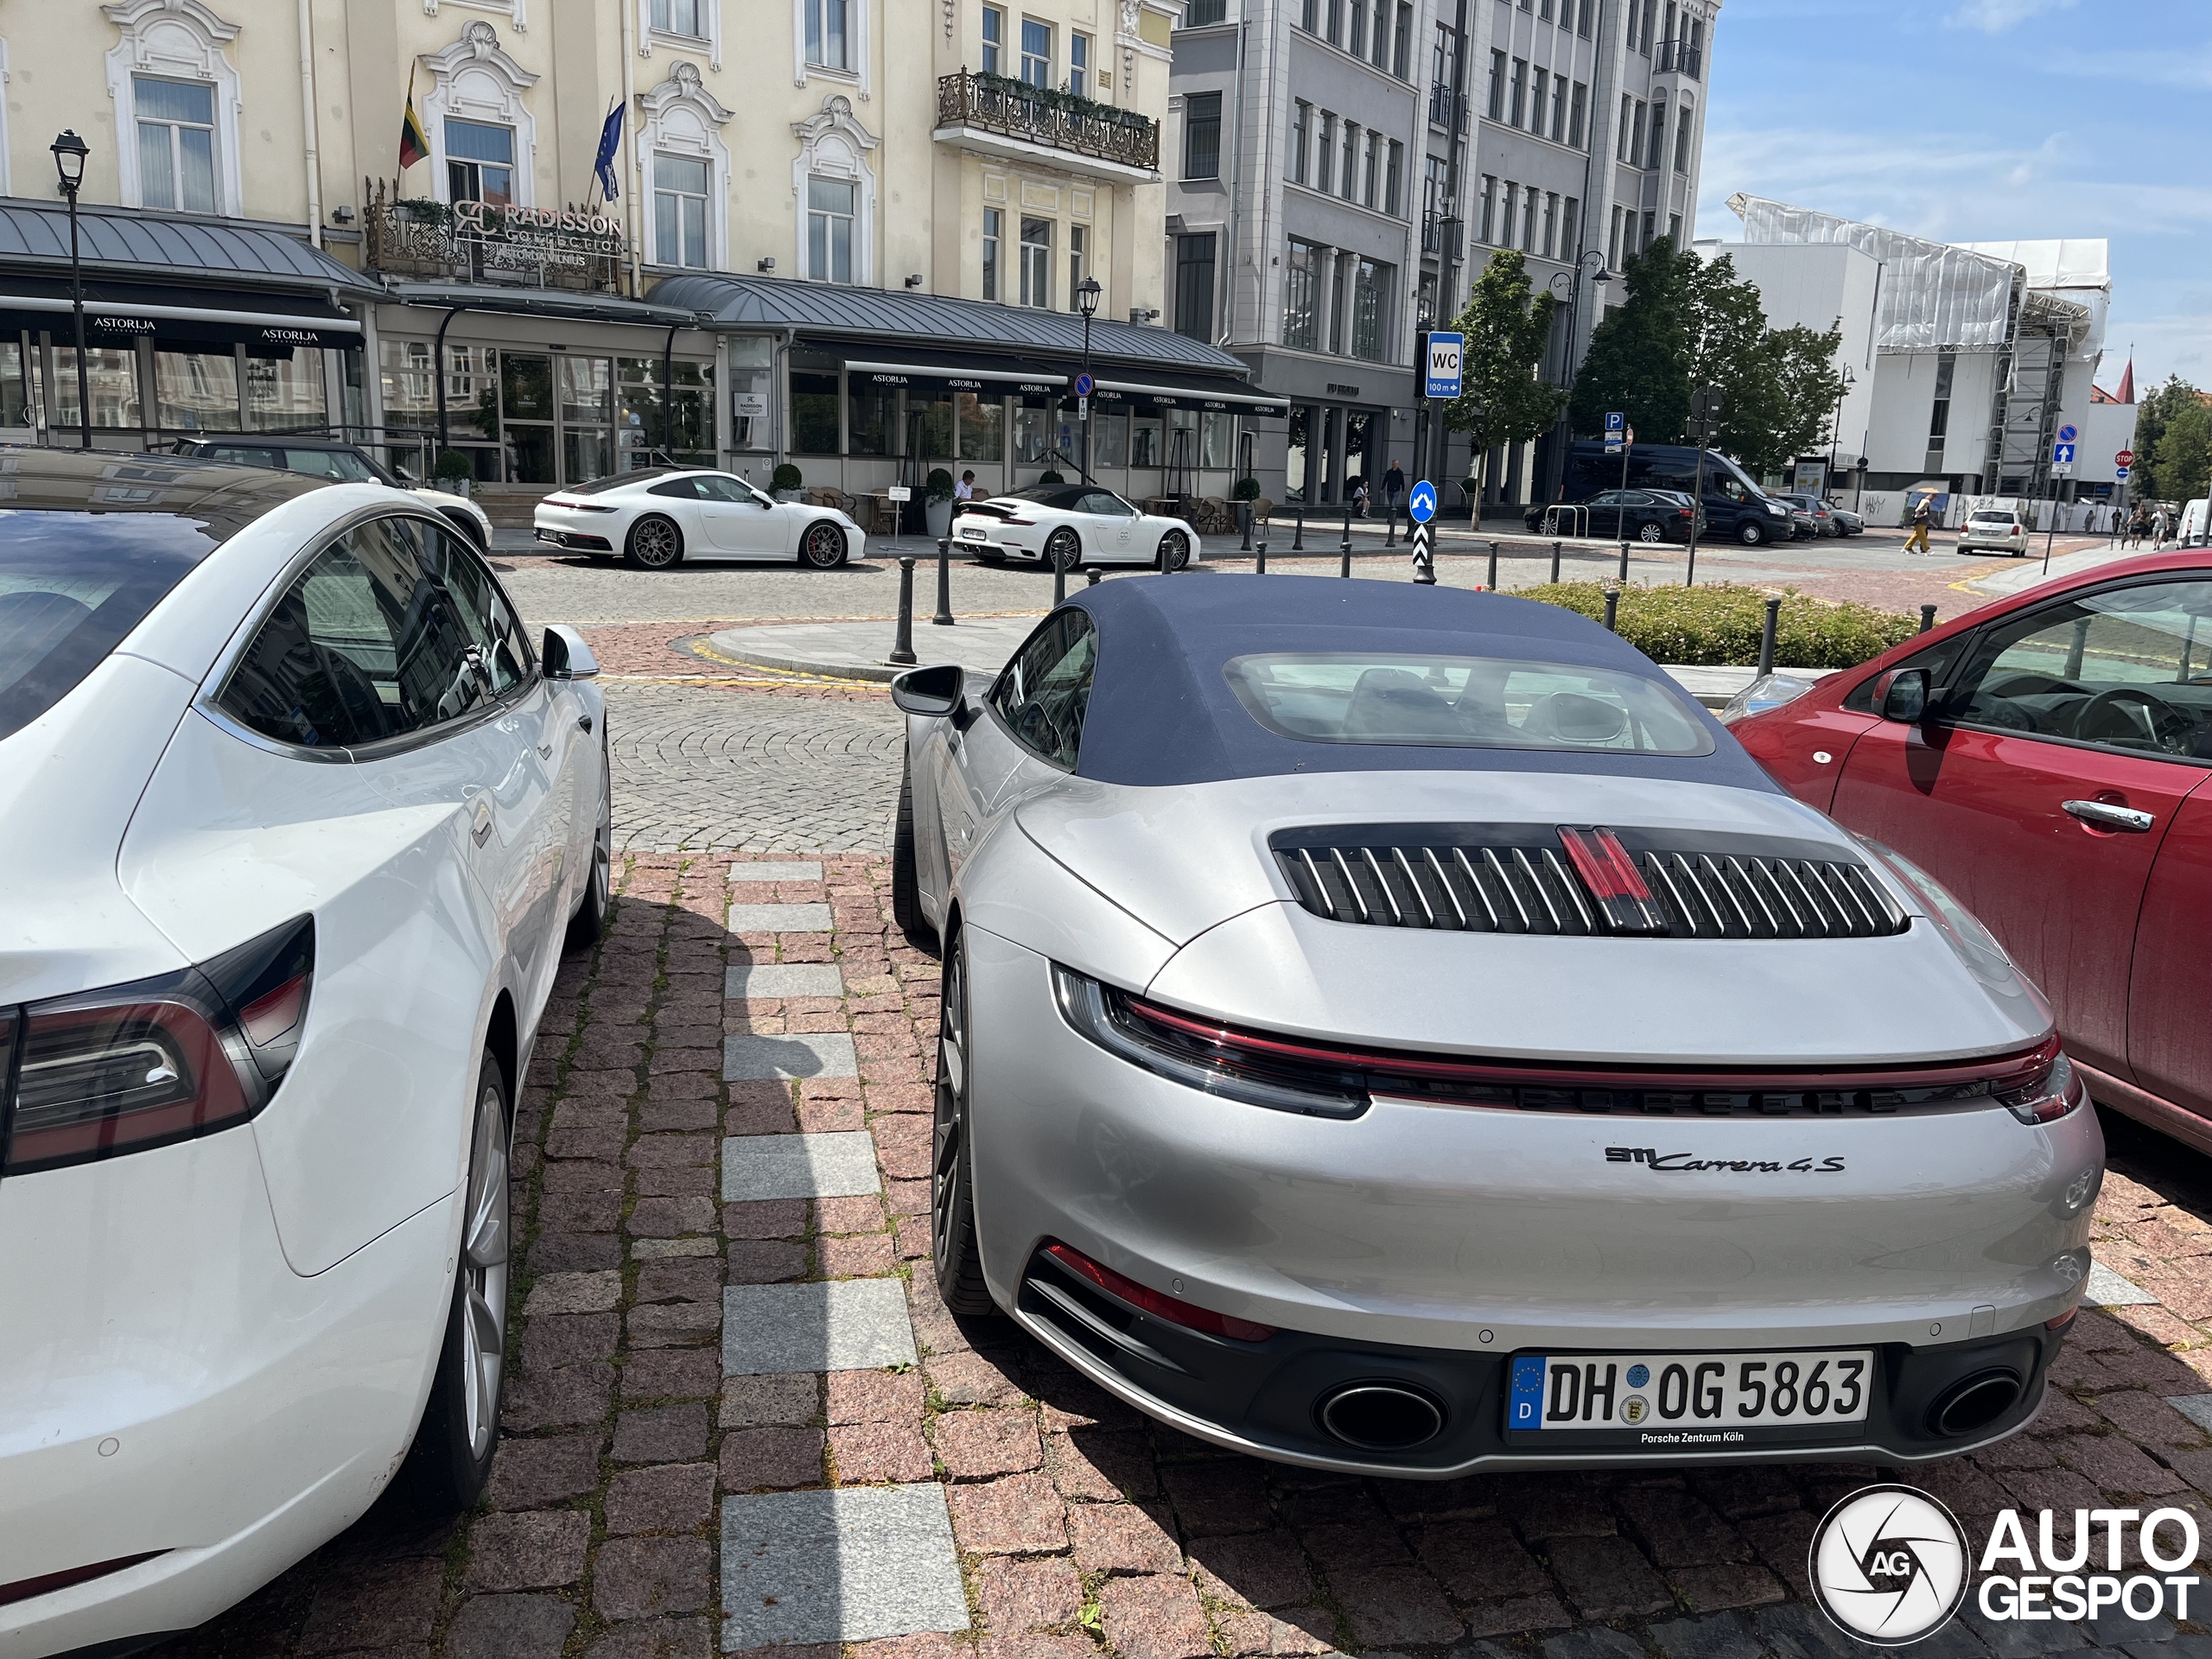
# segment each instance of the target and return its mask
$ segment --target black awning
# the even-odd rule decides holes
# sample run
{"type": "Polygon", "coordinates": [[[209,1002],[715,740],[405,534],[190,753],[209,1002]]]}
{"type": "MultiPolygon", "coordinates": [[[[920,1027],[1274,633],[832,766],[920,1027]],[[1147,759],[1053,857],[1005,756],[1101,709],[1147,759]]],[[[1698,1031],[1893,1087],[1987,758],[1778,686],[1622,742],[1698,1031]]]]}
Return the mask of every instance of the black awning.
{"type": "Polygon", "coordinates": [[[1243,414],[1250,416],[1283,416],[1288,413],[1287,401],[1264,393],[1242,381],[1230,378],[1171,373],[1143,374],[1123,366],[1106,366],[1096,371],[1095,396],[1106,404],[1126,403],[1150,408],[1185,408],[1243,414]]]}
{"type": "Polygon", "coordinates": [[[857,382],[929,391],[985,391],[1018,395],[1067,395],[1074,368],[1042,360],[840,340],[800,337],[797,343],[802,348],[836,356],[857,382]]]}
{"type": "MultiPolygon", "coordinates": [[[[253,289],[89,280],[84,285],[86,345],[109,346],[149,338],[161,349],[187,349],[243,344],[256,355],[285,356],[300,347],[359,348],[363,342],[360,324],[323,300],[253,289]]],[[[0,332],[47,331],[61,345],[73,338],[73,322],[70,283],[62,279],[0,275],[0,332]]]]}

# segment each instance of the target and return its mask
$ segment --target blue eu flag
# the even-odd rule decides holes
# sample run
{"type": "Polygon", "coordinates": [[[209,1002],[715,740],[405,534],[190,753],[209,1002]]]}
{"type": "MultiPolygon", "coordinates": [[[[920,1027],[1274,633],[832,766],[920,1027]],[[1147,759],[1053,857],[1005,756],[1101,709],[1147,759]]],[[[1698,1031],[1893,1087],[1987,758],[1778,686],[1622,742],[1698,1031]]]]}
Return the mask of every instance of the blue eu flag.
{"type": "Polygon", "coordinates": [[[624,113],[624,107],[618,103],[609,112],[604,123],[594,164],[594,173],[604,197],[611,200],[619,196],[615,160],[620,139],[624,113]]]}

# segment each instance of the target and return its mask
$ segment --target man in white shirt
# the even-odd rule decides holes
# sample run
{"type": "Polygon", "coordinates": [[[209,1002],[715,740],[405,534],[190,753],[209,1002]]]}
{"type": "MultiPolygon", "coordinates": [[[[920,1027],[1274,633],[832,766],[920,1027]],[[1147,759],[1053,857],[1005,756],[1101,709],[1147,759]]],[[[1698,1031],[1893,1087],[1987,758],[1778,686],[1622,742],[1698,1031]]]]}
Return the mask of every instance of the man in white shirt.
{"type": "Polygon", "coordinates": [[[968,501],[976,499],[975,474],[971,468],[963,472],[955,488],[954,498],[956,501],[968,501]]]}

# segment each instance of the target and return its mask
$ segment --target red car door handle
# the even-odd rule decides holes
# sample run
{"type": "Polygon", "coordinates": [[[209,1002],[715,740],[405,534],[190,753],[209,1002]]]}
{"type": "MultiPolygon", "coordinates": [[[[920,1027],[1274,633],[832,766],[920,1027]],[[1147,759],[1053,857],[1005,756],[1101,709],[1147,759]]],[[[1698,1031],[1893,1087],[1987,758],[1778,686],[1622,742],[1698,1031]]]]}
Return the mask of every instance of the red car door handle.
{"type": "Polygon", "coordinates": [[[2155,824],[2155,816],[2151,813],[2101,801],[2076,799],[2062,802],[2063,810],[2083,821],[2103,829],[2139,833],[2150,831],[2155,824]]]}

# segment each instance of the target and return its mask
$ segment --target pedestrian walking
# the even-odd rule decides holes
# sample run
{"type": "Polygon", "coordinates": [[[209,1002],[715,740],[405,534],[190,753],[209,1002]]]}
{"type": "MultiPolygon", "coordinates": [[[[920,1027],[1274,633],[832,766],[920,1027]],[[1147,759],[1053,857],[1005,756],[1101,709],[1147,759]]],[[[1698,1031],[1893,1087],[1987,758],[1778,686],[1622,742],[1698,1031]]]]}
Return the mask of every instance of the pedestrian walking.
{"type": "Polygon", "coordinates": [[[1406,479],[1400,465],[1394,458],[1386,472],[1383,485],[1387,505],[1394,511],[1406,490],[1406,479]]]}
{"type": "Polygon", "coordinates": [[[1919,499],[1911,518],[1911,532],[1905,543],[1904,550],[1908,554],[1930,554],[1929,532],[1934,519],[1930,504],[1932,497],[1923,494],[1919,499]]]}
{"type": "Polygon", "coordinates": [[[2161,503],[2154,511],[2151,521],[2153,550],[2162,550],[2165,543],[2171,526],[2165,506],[2161,503]]]}
{"type": "Polygon", "coordinates": [[[2139,550],[2149,527],[2147,514],[2143,505],[2138,503],[2128,520],[2123,544],[2139,550]]]}

